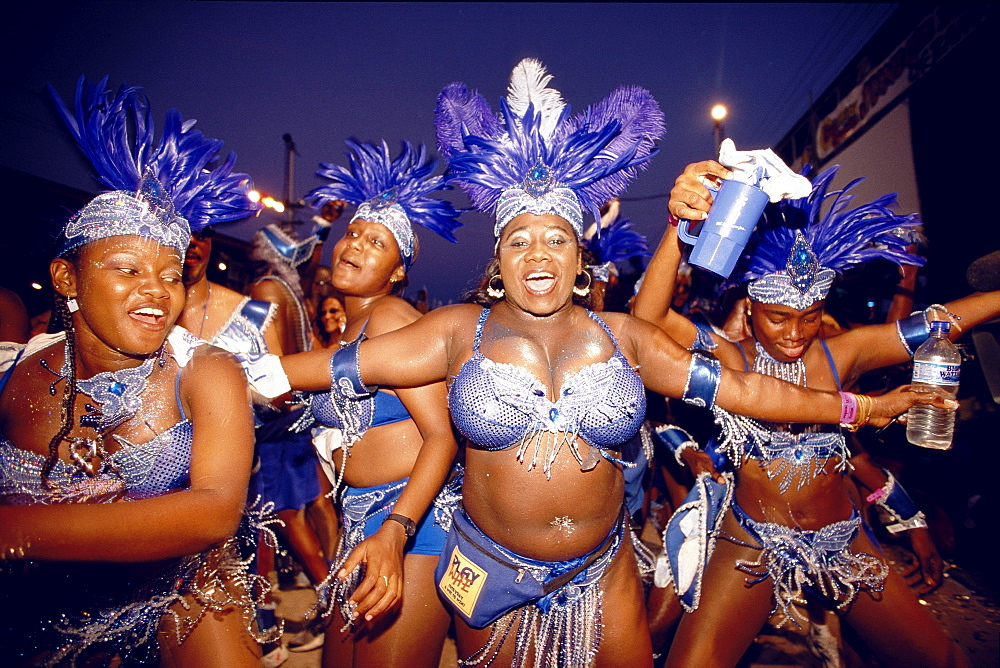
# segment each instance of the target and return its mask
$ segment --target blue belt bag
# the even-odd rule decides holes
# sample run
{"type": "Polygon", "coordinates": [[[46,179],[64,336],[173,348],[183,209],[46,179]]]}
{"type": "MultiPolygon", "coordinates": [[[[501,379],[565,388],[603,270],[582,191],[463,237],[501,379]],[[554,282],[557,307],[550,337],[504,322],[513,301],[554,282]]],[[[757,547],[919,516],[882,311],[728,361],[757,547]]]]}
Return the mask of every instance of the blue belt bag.
{"type": "Polygon", "coordinates": [[[513,562],[509,552],[500,548],[473,523],[463,508],[459,507],[454,514],[454,520],[435,571],[435,578],[439,592],[472,628],[481,629],[491,624],[512,609],[533,603],[564,586],[586,569],[609,550],[622,521],[621,516],[608,537],[592,553],[567,562],[545,562],[523,559],[521,564],[513,562]],[[540,570],[565,564],[571,569],[541,582],[535,576],[540,570]]]}

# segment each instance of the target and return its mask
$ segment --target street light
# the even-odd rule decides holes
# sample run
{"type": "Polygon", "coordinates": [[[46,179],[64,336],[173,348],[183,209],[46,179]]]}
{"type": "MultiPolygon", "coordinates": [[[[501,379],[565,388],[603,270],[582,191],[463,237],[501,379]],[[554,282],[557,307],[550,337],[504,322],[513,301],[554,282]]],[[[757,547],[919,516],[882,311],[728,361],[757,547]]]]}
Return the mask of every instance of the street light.
{"type": "Polygon", "coordinates": [[[717,104],[711,108],[710,114],[714,121],[714,132],[715,154],[717,158],[724,132],[723,121],[727,114],[727,108],[721,104],[717,104]]]}

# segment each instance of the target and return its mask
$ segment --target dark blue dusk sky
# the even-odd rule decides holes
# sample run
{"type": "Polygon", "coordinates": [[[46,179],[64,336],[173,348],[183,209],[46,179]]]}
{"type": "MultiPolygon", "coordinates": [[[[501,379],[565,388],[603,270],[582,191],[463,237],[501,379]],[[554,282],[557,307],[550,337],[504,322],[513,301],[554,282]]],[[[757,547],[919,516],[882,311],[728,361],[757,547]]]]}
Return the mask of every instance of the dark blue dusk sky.
{"type": "MultiPolygon", "coordinates": [[[[622,210],[655,245],[663,228],[665,199],[652,197],[666,192],[685,163],[712,157],[713,139],[709,107],[720,101],[731,109],[724,127],[740,149],[774,146],[895,8],[894,4],[404,3],[180,2],[23,2],[0,47],[5,64],[4,99],[0,106],[0,163],[84,190],[97,188],[43,94],[47,80],[70,99],[79,75],[144,86],[159,123],[168,107],[176,107],[209,137],[222,139],[239,157],[236,168],[251,174],[258,189],[283,196],[285,132],[296,142],[295,195],[299,198],[321,182],[313,174],[320,161],[343,161],[343,139],[386,140],[395,149],[401,139],[434,145],[433,112],[437,92],[450,82],[461,81],[485,94],[495,108],[513,66],[523,57],[539,58],[554,76],[552,84],[576,110],[597,102],[621,84],[647,87],[665,110],[667,131],[659,154],[629,190],[622,210]]],[[[429,233],[421,233],[422,254],[411,273],[411,289],[427,284],[433,299],[453,299],[474,280],[492,252],[492,225],[478,214],[466,214],[456,247],[429,233]]],[[[261,217],[241,226],[224,226],[220,232],[245,238],[271,218],[261,217]]],[[[448,195],[464,206],[464,194],[448,195]]]]}

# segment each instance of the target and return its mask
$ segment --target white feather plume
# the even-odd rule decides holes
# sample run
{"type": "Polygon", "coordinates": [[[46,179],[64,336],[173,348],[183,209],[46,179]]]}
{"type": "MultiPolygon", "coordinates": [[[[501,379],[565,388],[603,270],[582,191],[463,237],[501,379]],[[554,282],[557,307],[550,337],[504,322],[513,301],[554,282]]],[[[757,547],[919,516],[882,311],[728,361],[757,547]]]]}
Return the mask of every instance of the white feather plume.
{"type": "Polygon", "coordinates": [[[547,73],[542,63],[532,58],[524,58],[512,71],[507,97],[507,101],[511,109],[517,116],[522,117],[531,103],[535,112],[542,114],[541,132],[544,137],[551,137],[565,104],[558,90],[546,87],[553,77],[547,73]]]}

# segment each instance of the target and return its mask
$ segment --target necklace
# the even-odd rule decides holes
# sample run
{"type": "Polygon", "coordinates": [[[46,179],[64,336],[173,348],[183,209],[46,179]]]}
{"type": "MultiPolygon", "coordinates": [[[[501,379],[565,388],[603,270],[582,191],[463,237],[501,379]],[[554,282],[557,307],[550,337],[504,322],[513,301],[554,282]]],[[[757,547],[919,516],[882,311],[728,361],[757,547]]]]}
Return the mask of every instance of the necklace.
{"type": "MultiPolygon", "coordinates": [[[[91,398],[97,405],[85,404],[87,412],[80,417],[80,425],[92,428],[101,433],[110,431],[135,415],[142,406],[141,394],[144,390],[158,355],[152,355],[139,366],[113,371],[100,372],[88,380],[77,379],[73,381],[76,389],[91,398]]],[[[69,381],[71,371],[67,348],[66,358],[59,372],[52,370],[43,359],[41,363],[44,368],[59,377],[50,384],[50,394],[55,395],[56,391],[55,387],[59,380],[69,381]]]]}
{"type": "Polygon", "coordinates": [[[781,362],[771,357],[759,342],[755,342],[757,354],[754,361],[753,368],[754,372],[770,376],[801,386],[806,386],[806,373],[803,359],[801,357],[792,362],[781,362]]]}
{"type": "MultiPolygon", "coordinates": [[[[89,379],[72,381],[75,389],[93,399],[97,405],[85,403],[86,413],[80,416],[80,426],[94,429],[100,435],[96,438],[74,437],[68,439],[70,460],[78,470],[92,477],[100,472],[107,457],[107,453],[103,445],[103,436],[135,415],[142,407],[142,396],[155,362],[162,355],[158,354],[150,357],[138,366],[114,371],[101,372],[89,379]]],[[[69,383],[72,370],[69,345],[65,347],[63,364],[59,372],[54,371],[45,360],[41,360],[41,366],[58,377],[50,385],[50,395],[56,395],[56,385],[61,379],[69,383]]]]}

